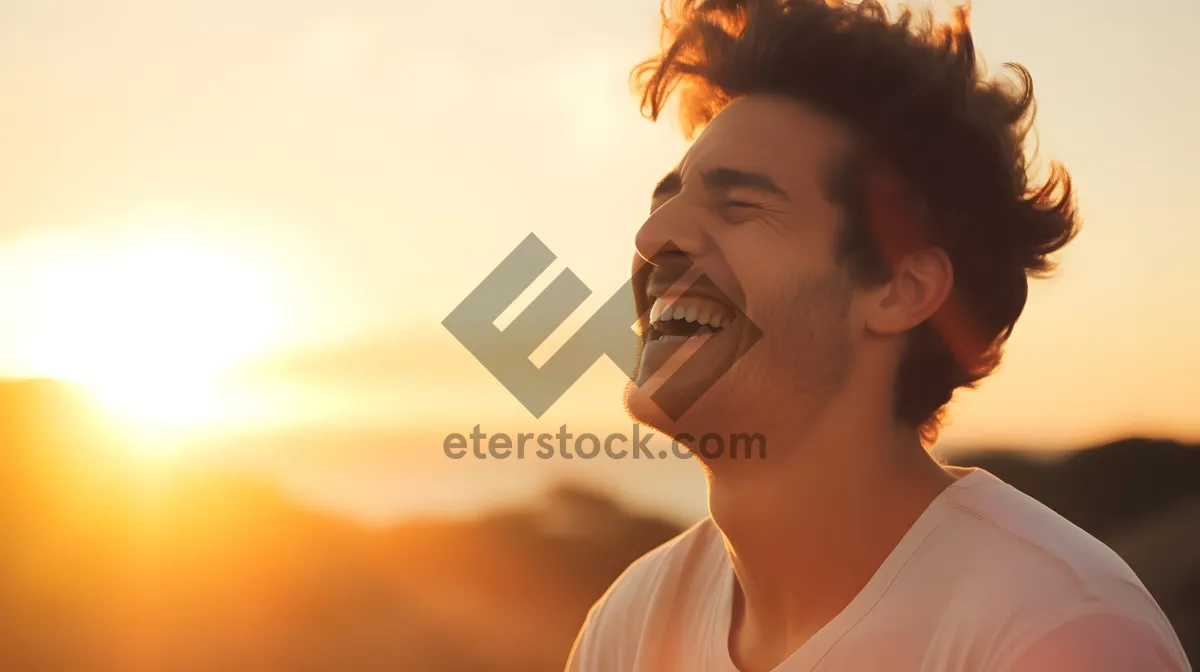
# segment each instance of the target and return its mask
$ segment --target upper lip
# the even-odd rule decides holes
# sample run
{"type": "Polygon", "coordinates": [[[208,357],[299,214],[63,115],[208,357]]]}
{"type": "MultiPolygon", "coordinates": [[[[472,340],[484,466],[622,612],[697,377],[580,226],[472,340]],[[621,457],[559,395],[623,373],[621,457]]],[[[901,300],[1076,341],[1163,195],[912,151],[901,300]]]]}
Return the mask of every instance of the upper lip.
{"type": "Polygon", "coordinates": [[[657,273],[652,273],[646,288],[646,298],[648,303],[652,304],[656,298],[667,296],[670,291],[670,298],[677,298],[690,297],[707,299],[733,309],[730,299],[725,294],[721,292],[707,275],[702,275],[697,278],[689,285],[681,289],[676,289],[675,286],[682,276],[678,275],[671,276],[661,275],[657,273]]]}

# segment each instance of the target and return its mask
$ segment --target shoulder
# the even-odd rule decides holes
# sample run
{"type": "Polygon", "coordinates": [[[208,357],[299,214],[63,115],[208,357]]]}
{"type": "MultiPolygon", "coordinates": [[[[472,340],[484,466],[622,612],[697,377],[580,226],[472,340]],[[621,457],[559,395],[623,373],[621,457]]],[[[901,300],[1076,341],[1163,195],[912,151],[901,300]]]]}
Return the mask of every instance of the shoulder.
{"type": "Polygon", "coordinates": [[[1015,657],[1014,661],[1000,672],[1123,672],[1129,670],[1149,672],[1190,672],[1191,668],[1181,652],[1173,650],[1146,624],[1123,615],[1111,614],[1091,614],[1075,618],[1039,637],[1015,657]]]}
{"type": "Polygon", "coordinates": [[[716,553],[724,548],[718,531],[710,518],[706,518],[674,538],[640,557],[623,572],[590,610],[573,646],[568,667],[573,672],[588,672],[593,670],[630,669],[637,653],[638,644],[654,605],[667,594],[674,594],[687,588],[684,583],[695,578],[701,565],[711,565],[724,558],[716,553]]]}
{"type": "Polygon", "coordinates": [[[1127,635],[1133,649],[1144,635],[1182,657],[1176,636],[1161,609],[1128,564],[1108,546],[1041,503],[986,472],[976,472],[946,500],[950,507],[941,546],[953,549],[952,554],[960,567],[954,600],[957,612],[971,615],[986,631],[1003,633],[999,644],[1007,653],[1025,650],[1034,642],[1041,642],[1041,656],[1057,648],[1056,656],[1077,642],[1080,633],[1116,628],[1127,635]]]}
{"type": "Polygon", "coordinates": [[[951,511],[948,529],[955,543],[970,554],[970,567],[975,571],[997,575],[991,578],[1008,580],[1028,587],[1028,593],[1042,593],[1049,588],[1052,595],[1069,594],[1080,595],[1089,588],[1108,582],[1126,583],[1140,592],[1146,591],[1135,573],[1111,548],[1046,506],[988,473],[980,471],[963,481],[947,501],[951,511]]]}

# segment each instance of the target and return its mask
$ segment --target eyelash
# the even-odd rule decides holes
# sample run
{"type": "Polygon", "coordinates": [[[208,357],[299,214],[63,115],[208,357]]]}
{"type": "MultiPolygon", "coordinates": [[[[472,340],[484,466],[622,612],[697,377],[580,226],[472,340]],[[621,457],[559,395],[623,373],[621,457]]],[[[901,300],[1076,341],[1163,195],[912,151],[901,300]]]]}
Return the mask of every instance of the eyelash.
{"type": "Polygon", "coordinates": [[[730,201],[726,201],[725,206],[728,207],[737,207],[756,208],[760,207],[757,204],[749,202],[743,201],[732,200],[730,201]]]}

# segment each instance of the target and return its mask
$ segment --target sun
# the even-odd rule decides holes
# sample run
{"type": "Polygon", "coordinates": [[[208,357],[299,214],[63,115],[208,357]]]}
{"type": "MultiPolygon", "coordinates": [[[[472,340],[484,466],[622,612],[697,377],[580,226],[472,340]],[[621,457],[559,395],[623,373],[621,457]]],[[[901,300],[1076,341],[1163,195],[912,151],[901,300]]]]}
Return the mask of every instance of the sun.
{"type": "Polygon", "coordinates": [[[76,382],[90,389],[117,418],[145,432],[161,435],[189,431],[224,419],[230,409],[224,407],[223,377],[238,363],[271,346],[280,329],[278,292],[260,263],[206,243],[194,236],[143,234],[114,244],[58,247],[48,263],[41,264],[34,283],[35,313],[25,358],[28,368],[40,375],[76,382]]]}

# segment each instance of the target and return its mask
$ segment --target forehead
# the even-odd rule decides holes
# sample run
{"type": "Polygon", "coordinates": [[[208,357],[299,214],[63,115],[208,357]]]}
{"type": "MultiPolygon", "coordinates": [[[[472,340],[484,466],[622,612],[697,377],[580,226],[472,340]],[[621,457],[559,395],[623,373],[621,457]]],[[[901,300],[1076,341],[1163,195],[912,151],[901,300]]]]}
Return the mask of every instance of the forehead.
{"type": "Polygon", "coordinates": [[[722,110],[706,127],[687,152],[679,167],[685,182],[711,168],[723,167],[767,174],[790,194],[809,194],[819,187],[822,172],[830,161],[851,149],[852,137],[848,130],[832,119],[816,112],[796,101],[778,96],[756,94],[736,99],[722,110]]]}

